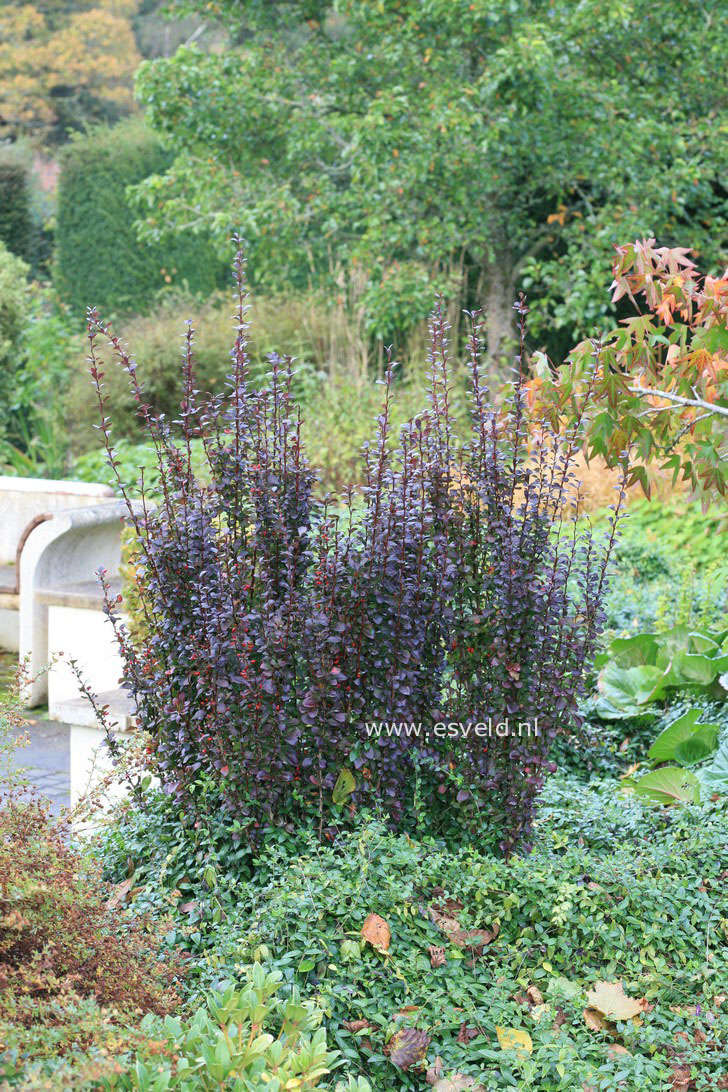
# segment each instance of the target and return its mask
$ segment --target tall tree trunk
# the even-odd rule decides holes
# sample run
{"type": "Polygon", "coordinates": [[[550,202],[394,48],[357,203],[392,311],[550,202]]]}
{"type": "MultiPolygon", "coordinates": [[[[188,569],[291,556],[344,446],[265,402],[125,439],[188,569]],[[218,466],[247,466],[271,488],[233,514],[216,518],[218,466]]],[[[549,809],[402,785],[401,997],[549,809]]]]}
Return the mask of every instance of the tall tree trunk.
{"type": "Polygon", "coordinates": [[[516,277],[510,257],[506,252],[496,253],[495,260],[487,265],[485,272],[484,300],[488,369],[493,379],[502,380],[508,378],[512,360],[516,328],[513,306],[515,299],[515,285],[516,277]]]}

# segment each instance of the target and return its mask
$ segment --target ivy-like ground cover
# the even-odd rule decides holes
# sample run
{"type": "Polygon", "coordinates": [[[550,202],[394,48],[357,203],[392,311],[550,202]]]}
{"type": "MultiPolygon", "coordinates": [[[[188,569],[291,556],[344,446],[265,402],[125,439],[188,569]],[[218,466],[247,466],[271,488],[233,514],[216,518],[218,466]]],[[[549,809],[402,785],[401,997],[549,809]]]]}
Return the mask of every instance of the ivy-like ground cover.
{"type": "Polygon", "coordinates": [[[372,816],[329,846],[303,835],[293,844],[269,845],[255,862],[231,829],[214,818],[187,827],[162,796],[150,798],[148,811],[132,811],[104,840],[108,875],[121,882],[133,866],[137,888],[135,911],[150,908],[167,921],[169,941],[189,948],[194,966],[190,994],[240,975],[255,961],[280,970],[289,989],[298,986],[323,1007],[330,1046],[342,1050],[350,1071],[365,1074],[376,1090],[422,1089],[440,1079],[465,1074],[486,1089],[715,1089],[728,1087],[727,942],[726,797],[697,806],[657,809],[617,792],[618,781],[584,782],[563,775],[550,781],[536,823],[534,852],[507,862],[469,847],[453,851],[431,838],[392,834],[372,816]],[[621,984],[625,995],[638,1003],[638,1015],[619,1021],[596,1009],[590,993],[601,982],[621,984]],[[361,934],[368,915],[379,914],[390,930],[389,944],[375,949],[361,934]],[[401,1069],[391,1061],[404,1028],[418,1029],[412,1065],[401,1069]],[[523,1033],[508,1047],[508,1030],[523,1033]]]}

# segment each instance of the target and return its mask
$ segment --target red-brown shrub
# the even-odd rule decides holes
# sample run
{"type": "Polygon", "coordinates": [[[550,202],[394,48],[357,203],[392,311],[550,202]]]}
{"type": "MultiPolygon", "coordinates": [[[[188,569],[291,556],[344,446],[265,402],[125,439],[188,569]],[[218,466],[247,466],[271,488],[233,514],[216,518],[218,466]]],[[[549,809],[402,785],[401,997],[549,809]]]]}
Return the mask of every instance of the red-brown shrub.
{"type": "Polygon", "coordinates": [[[52,820],[43,801],[10,798],[0,810],[0,1019],[27,1026],[41,1022],[65,1002],[89,997],[102,1006],[112,1006],[118,1012],[169,1012],[179,1001],[173,983],[180,970],[174,960],[161,958],[161,939],[141,921],[125,924],[96,868],[71,846],[63,825],[52,820]]]}

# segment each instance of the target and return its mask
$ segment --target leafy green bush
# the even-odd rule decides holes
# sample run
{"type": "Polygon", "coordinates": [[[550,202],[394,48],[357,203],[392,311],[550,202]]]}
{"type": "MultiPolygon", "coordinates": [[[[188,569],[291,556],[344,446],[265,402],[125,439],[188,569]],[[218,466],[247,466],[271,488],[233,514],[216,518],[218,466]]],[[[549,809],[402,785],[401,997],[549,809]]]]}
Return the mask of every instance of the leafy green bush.
{"type": "Polygon", "coordinates": [[[694,803],[708,797],[728,794],[728,734],[720,747],[722,723],[705,720],[702,708],[690,708],[679,716],[671,719],[658,735],[647,752],[647,761],[653,769],[640,775],[637,768],[634,775],[623,779],[622,788],[632,789],[637,796],[654,804],[669,805],[688,802],[694,803]],[[667,765],[672,762],[679,765],[667,765]]]}
{"type": "MultiPolygon", "coordinates": [[[[148,1012],[137,1025],[121,1022],[117,1011],[101,1008],[92,1001],[75,1001],[63,1015],[77,1021],[73,1037],[66,1026],[43,1028],[32,1048],[25,1053],[23,1070],[9,1061],[0,1065],[0,1074],[9,1081],[2,1086],[33,1092],[39,1088],[65,1090],[72,1088],[135,1090],[139,1092],[193,1092],[225,1088],[245,1092],[282,1092],[286,1089],[304,1090],[322,1086],[322,1080],[342,1064],[341,1051],[328,1051],[321,1010],[311,1001],[302,1001],[295,987],[280,997],[282,974],[255,965],[240,987],[229,983],[220,991],[212,993],[193,1015],[160,1017],[148,1012]]],[[[4,1030],[10,1055],[16,1053],[17,1029],[10,1025],[4,1030]]],[[[372,1092],[366,1080],[357,1085],[350,1080],[349,1087],[358,1092],[372,1092]]]]}
{"type": "Polygon", "coordinates": [[[247,985],[240,989],[230,984],[221,992],[212,995],[190,1020],[167,1016],[162,1024],[151,1015],[142,1020],[141,1030],[152,1040],[154,1051],[143,1051],[114,1087],[142,1092],[165,1092],[172,1089],[188,1092],[229,1088],[247,1092],[280,1092],[315,1088],[340,1062],[340,1052],[327,1050],[325,1030],[320,1025],[323,1013],[307,1000],[302,1002],[295,987],[285,1000],[278,996],[283,975],[275,971],[266,973],[259,964],[252,968],[247,985]]]}
{"type": "Polygon", "coordinates": [[[598,1089],[669,1087],[677,1053],[692,1070],[696,1089],[709,1089],[708,1077],[727,1072],[721,1053],[728,1041],[728,1013],[720,1000],[728,893],[722,880],[726,801],[656,811],[633,797],[616,798],[612,782],[589,785],[555,778],[545,787],[532,855],[504,862],[469,847],[453,854],[438,842],[394,835],[372,820],[328,846],[299,835],[297,856],[288,845],[268,845],[255,863],[246,858],[243,870],[218,842],[215,877],[184,851],[164,869],[160,866],[171,845],[175,815],[173,803],[153,797],[150,811],[129,810],[106,844],[106,864],[120,877],[129,854],[135,859],[139,909],[156,907],[177,943],[189,946],[207,982],[238,976],[255,961],[281,970],[287,988],[316,989],[330,1036],[354,1070],[364,1071],[375,1087],[397,1092],[423,1088],[425,1068],[441,1058],[443,1079],[465,1074],[488,1088],[529,1087],[544,1092],[578,1089],[583,1081],[598,1089]],[[595,982],[621,980],[628,995],[647,999],[639,1021],[625,1020],[596,1030],[585,1022],[583,1011],[595,982]],[[407,1028],[425,1045],[422,1063],[399,1069],[394,1049],[407,1028]],[[378,914],[390,930],[389,944],[374,948],[361,933],[370,914],[378,914]],[[501,1048],[497,1028],[527,1032],[531,1046],[522,1052],[501,1048]],[[613,1043],[631,1053],[609,1051],[613,1043]]]}
{"type": "Polygon", "coordinates": [[[27,281],[28,265],[20,258],[12,254],[0,241],[0,436],[7,428],[10,411],[14,395],[15,377],[22,360],[21,339],[29,308],[29,286],[27,281]]]}
{"type": "Polygon", "coordinates": [[[10,416],[6,440],[0,449],[0,460],[11,473],[39,477],[62,478],[68,474],[70,440],[67,411],[63,397],[68,386],[70,375],[69,361],[78,341],[71,328],[67,313],[50,289],[35,284],[28,298],[27,311],[18,344],[18,365],[12,387],[8,393],[10,416]]]}
{"type": "Polygon", "coordinates": [[[30,197],[27,172],[23,163],[11,159],[0,159],[0,244],[4,244],[13,254],[29,261],[32,251],[32,230],[30,197]]]}
{"type": "Polygon", "coordinates": [[[82,135],[75,135],[61,154],[56,236],[56,273],[59,290],[81,324],[88,306],[104,307],[115,312],[148,310],[158,293],[168,285],[186,287],[190,292],[208,294],[227,281],[227,273],[212,249],[201,237],[178,238],[167,244],[141,244],[136,237],[133,214],[127,202],[126,187],[169,164],[169,157],[158,141],[137,119],[112,128],[98,127],[82,135]]]}
{"type": "MultiPolygon", "coordinates": [[[[381,405],[381,388],[367,375],[365,350],[354,355],[341,329],[342,315],[323,306],[313,295],[300,294],[284,302],[260,295],[251,302],[251,379],[256,386],[263,382],[268,370],[267,355],[274,350],[295,358],[294,392],[303,409],[303,432],[311,463],[321,472],[322,490],[339,489],[362,479],[361,450],[381,405]]],[[[125,335],[145,376],[146,397],[155,410],[165,413],[170,421],[178,417],[182,364],[180,352],[180,312],[193,320],[196,331],[195,351],[197,384],[202,391],[219,392],[230,369],[229,344],[232,327],[229,302],[217,294],[204,303],[171,293],[153,316],[137,316],[125,324],[125,335]]],[[[157,462],[150,445],[133,450],[132,445],[143,437],[127,378],[120,369],[109,368],[104,379],[113,409],[118,451],[130,484],[135,483],[139,465],[145,465],[145,481],[157,462]]],[[[71,364],[72,377],[65,405],[74,447],[84,453],[95,443],[98,408],[88,374],[87,349],[80,346],[71,364]]],[[[425,377],[411,364],[397,387],[397,398],[393,408],[393,434],[420,409],[424,398],[425,377]]],[[[96,446],[77,462],[74,473],[84,480],[107,480],[109,473],[96,446]]]]}
{"type": "MultiPolygon", "coordinates": [[[[679,624],[688,624],[697,628],[725,628],[728,623],[728,567],[724,545],[726,515],[723,507],[715,506],[704,513],[698,503],[679,498],[666,501],[631,498],[614,561],[619,578],[613,581],[606,605],[609,627],[618,635],[655,627],[663,630],[679,624]]],[[[605,512],[593,514],[591,518],[598,524],[604,516],[605,512]]]]}

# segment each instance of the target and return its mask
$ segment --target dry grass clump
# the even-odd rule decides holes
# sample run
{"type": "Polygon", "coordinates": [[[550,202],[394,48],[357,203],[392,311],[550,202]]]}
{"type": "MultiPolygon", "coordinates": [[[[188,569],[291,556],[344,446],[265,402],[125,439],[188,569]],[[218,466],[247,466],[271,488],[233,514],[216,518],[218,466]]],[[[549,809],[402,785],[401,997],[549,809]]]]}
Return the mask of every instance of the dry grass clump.
{"type": "MultiPolygon", "coordinates": [[[[579,453],[574,462],[574,472],[581,482],[579,514],[591,513],[615,503],[619,481],[619,470],[608,468],[602,458],[596,457],[587,462],[583,453],[579,453]]],[[[675,495],[684,493],[686,488],[684,483],[680,482],[673,486],[671,473],[660,470],[657,465],[650,465],[648,469],[649,478],[652,485],[652,499],[666,500],[675,495]]],[[[644,496],[641,486],[637,483],[628,489],[626,500],[644,496]]]]}

